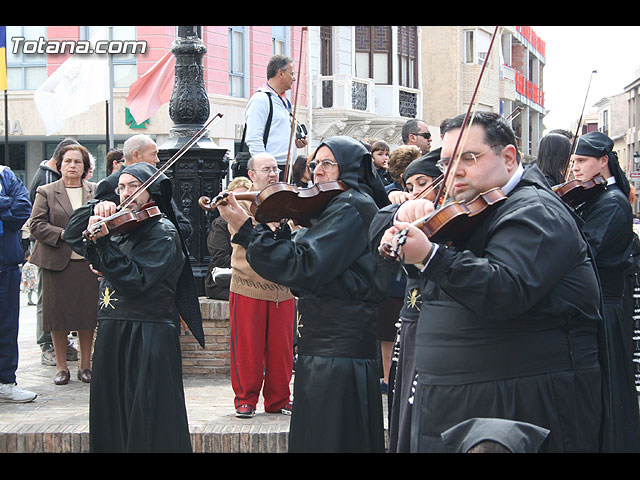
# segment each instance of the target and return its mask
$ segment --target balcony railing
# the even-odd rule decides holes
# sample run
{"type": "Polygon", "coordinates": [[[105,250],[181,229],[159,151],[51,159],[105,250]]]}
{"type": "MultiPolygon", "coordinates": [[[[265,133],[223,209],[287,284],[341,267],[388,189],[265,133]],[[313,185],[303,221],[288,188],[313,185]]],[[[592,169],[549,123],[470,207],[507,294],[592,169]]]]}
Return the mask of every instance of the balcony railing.
{"type": "Polygon", "coordinates": [[[372,79],[365,79],[348,75],[339,74],[331,76],[320,76],[315,84],[314,106],[325,109],[350,110],[387,116],[398,116],[410,118],[415,118],[419,111],[419,90],[395,85],[376,84],[372,79]]]}
{"type": "Polygon", "coordinates": [[[517,70],[515,72],[516,92],[544,108],[544,93],[542,89],[532,82],[525,78],[523,74],[517,70]]]}

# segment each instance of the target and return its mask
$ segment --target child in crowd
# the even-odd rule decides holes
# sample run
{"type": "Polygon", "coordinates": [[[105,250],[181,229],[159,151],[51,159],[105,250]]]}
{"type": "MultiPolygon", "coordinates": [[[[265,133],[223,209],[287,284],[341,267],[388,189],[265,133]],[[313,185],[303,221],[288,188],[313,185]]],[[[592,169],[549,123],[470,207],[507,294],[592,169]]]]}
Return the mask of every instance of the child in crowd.
{"type": "Polygon", "coordinates": [[[37,291],[37,266],[31,263],[30,262],[30,252],[28,249],[25,253],[25,261],[22,267],[21,290],[22,292],[27,294],[28,305],[30,306],[37,305],[32,299],[33,293],[37,291]]]}

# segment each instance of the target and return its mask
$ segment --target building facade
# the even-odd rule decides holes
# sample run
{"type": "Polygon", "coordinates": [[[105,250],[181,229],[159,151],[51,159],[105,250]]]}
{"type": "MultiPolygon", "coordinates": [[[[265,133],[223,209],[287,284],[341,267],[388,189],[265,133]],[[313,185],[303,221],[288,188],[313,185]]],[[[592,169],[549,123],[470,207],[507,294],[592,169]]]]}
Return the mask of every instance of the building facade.
{"type": "MultiPolygon", "coordinates": [[[[475,100],[477,111],[490,111],[499,113],[509,120],[516,134],[524,160],[532,161],[537,153],[537,147],[543,131],[543,121],[546,111],[544,107],[543,70],[546,61],[544,41],[528,26],[505,26],[498,30],[500,37],[494,43],[486,70],[475,100]]],[[[495,26],[422,26],[422,58],[423,116],[433,131],[438,131],[442,121],[467,110],[474,93],[478,78],[495,30],[495,26]]]]}
{"type": "MultiPolygon", "coordinates": [[[[199,26],[206,52],[203,58],[204,79],[212,114],[223,113],[223,120],[212,127],[210,136],[219,147],[227,149],[231,158],[239,145],[244,121],[244,109],[252,93],[266,82],[266,65],[272,54],[281,53],[293,58],[297,80],[288,95],[293,104],[297,92],[297,117],[309,130],[309,145],[299,153],[308,154],[326,137],[336,135],[384,139],[393,148],[401,143],[401,128],[409,118],[420,118],[428,124],[433,134],[432,148],[439,146],[439,126],[442,120],[466,111],[494,28],[486,26],[309,26],[304,30],[299,26],[199,26]]],[[[113,55],[113,99],[111,104],[94,104],[87,112],[66,120],[61,131],[47,136],[33,99],[33,93],[69,56],[69,52],[42,54],[20,50],[13,54],[14,38],[23,38],[22,46],[40,38],[72,42],[91,38],[98,28],[90,26],[50,26],[46,27],[7,27],[9,93],[8,97],[8,124],[0,118],[0,143],[4,143],[4,128],[9,132],[10,165],[28,184],[41,161],[46,160],[62,137],[75,138],[89,149],[97,162],[93,181],[98,181],[106,175],[104,160],[108,148],[121,145],[131,134],[148,133],[160,145],[166,141],[172,124],[166,103],[146,121],[137,124],[128,111],[126,100],[130,85],[169,50],[176,36],[176,26],[111,26],[109,39],[142,41],[146,46],[144,53],[113,55]]],[[[545,114],[542,87],[542,71],[545,63],[544,44],[528,27],[503,27],[481,94],[477,98],[478,109],[498,112],[511,120],[525,158],[535,156],[545,114]]],[[[0,157],[4,161],[4,147],[0,157]]]]}

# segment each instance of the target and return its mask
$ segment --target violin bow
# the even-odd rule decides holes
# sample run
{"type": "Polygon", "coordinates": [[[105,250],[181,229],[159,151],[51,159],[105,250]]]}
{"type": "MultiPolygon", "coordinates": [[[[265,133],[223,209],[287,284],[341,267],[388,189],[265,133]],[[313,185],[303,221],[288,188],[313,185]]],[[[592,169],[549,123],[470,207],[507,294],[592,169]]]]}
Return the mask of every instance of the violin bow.
{"type": "Polygon", "coordinates": [[[461,140],[467,127],[467,124],[473,111],[475,116],[475,99],[479,90],[488,62],[492,59],[492,49],[499,30],[501,26],[496,26],[481,69],[472,97],[463,122],[449,163],[444,173],[444,177],[437,194],[434,203],[437,206],[443,197],[444,192],[450,190],[450,184],[449,176],[453,166],[458,164],[459,159],[458,150],[461,144],[461,140]]]}
{"type": "MultiPolygon", "coordinates": [[[[443,174],[440,186],[433,203],[436,209],[440,202],[444,200],[443,194],[450,191],[450,175],[451,171],[455,171],[455,167],[459,161],[459,156],[458,151],[462,142],[463,134],[466,140],[467,126],[475,115],[475,100],[477,95],[488,63],[493,58],[492,49],[500,27],[496,25],[488,49],[466,113],[448,165],[443,174]]],[[[397,247],[393,247],[389,244],[381,247],[381,254],[384,250],[384,255],[390,258],[394,257],[399,258],[401,254],[401,246],[405,243],[408,229],[406,229],[397,233],[397,247]]],[[[420,219],[412,223],[415,225],[425,220],[420,219]]]]}
{"type": "Polygon", "coordinates": [[[505,121],[508,121],[513,120],[518,117],[523,110],[523,107],[521,106],[517,106],[505,119],[505,121]]]}
{"type": "MultiPolygon", "coordinates": [[[[296,129],[297,119],[296,119],[298,100],[298,94],[300,87],[299,80],[297,83],[294,101],[294,107],[292,115],[292,119],[289,143],[287,158],[285,169],[284,178],[287,183],[290,182],[292,174],[292,168],[289,167],[293,160],[291,158],[291,152],[293,143],[294,133],[296,129]]],[[[299,55],[298,67],[299,65],[300,74],[299,78],[302,79],[302,59],[304,34],[307,30],[306,25],[301,28],[299,55]]]]}
{"type": "Polygon", "coordinates": [[[597,70],[592,70],[590,76],[588,85],[582,109],[581,113],[576,130],[569,154],[569,158],[567,160],[566,168],[564,176],[565,182],[568,181],[570,173],[572,169],[572,156],[576,148],[582,123],[587,100],[589,92],[592,79],[594,73],[597,73],[597,70]]]}
{"type": "Polygon", "coordinates": [[[424,198],[430,193],[443,181],[444,175],[441,174],[441,175],[437,177],[433,180],[419,193],[415,195],[415,199],[422,199],[424,198]]]}
{"type": "Polygon", "coordinates": [[[204,126],[187,142],[160,168],[139,187],[134,192],[134,193],[118,206],[117,210],[128,207],[144,190],[169,168],[174,165],[176,161],[180,158],[204,135],[207,129],[212,122],[217,119],[222,118],[223,114],[218,112],[215,116],[208,120],[204,126]]]}

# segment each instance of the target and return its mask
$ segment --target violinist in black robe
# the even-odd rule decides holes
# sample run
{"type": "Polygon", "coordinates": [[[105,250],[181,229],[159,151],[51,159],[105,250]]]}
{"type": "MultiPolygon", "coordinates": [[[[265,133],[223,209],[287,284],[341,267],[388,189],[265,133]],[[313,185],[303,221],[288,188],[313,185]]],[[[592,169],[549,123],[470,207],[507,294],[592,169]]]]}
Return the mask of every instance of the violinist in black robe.
{"type": "Polygon", "coordinates": [[[601,174],[607,181],[607,187],[578,207],[576,211],[584,222],[582,228],[594,253],[602,289],[604,309],[603,313],[609,346],[609,355],[611,374],[613,435],[611,439],[611,449],[615,452],[640,452],[640,417],[634,371],[632,338],[634,329],[632,316],[624,314],[623,301],[625,286],[625,273],[632,263],[632,251],[634,240],[632,211],[629,199],[630,185],[619,166],[617,156],[613,150],[613,141],[603,133],[595,131],[578,137],[575,152],[572,158],[572,172],[577,180],[587,181],[601,174]]]}
{"type": "Polygon", "coordinates": [[[262,277],[288,287],[299,298],[298,355],[295,371],[293,410],[290,426],[289,452],[384,452],[383,412],[375,328],[377,308],[387,291],[389,275],[379,271],[369,247],[368,234],[369,225],[378,208],[387,204],[388,200],[382,184],[376,175],[367,148],[351,137],[330,137],[318,147],[309,165],[316,183],[340,180],[348,188],[331,200],[312,226],[291,232],[287,229],[272,231],[267,225],[259,224],[254,227],[238,207],[231,192],[228,205],[219,206],[220,213],[237,232],[231,240],[245,247],[248,263],[262,277]]]}
{"type": "MultiPolygon", "coordinates": [[[[100,287],[98,311],[98,325],[93,362],[94,369],[91,386],[89,419],[91,452],[192,452],[183,387],[178,310],[192,329],[203,346],[203,338],[196,327],[202,323],[195,305],[185,309],[181,283],[184,277],[186,253],[174,218],[170,220],[173,211],[170,205],[170,183],[166,176],[161,175],[135,200],[134,205],[142,206],[152,198],[164,213],[142,222],[138,228],[128,233],[104,236],[104,227],[93,241],[83,239],[83,232],[89,224],[113,212],[115,204],[108,202],[91,201],[74,213],[65,229],[65,238],[75,251],[82,254],[102,276],[100,287]]],[[[118,178],[122,202],[158,170],[143,162],[126,167],[118,178]]]]}
{"type": "MultiPolygon", "coordinates": [[[[396,279],[400,273],[405,281],[403,305],[399,314],[398,326],[389,376],[389,387],[388,430],[389,434],[388,449],[389,453],[408,453],[410,449],[410,434],[413,397],[413,384],[415,373],[415,353],[414,348],[416,328],[423,300],[420,288],[420,277],[414,268],[394,273],[396,279]]],[[[402,175],[404,189],[414,198],[426,198],[432,201],[435,199],[438,184],[437,180],[442,174],[436,165],[441,156],[439,148],[413,161],[407,166],[402,175]]],[[[400,205],[394,204],[382,208],[374,218],[370,228],[374,233],[380,230],[380,224],[388,224],[392,215],[396,212],[400,205]]]]}
{"type": "MultiPolygon", "coordinates": [[[[577,222],[565,204],[552,192],[536,165],[524,169],[520,162],[513,130],[495,113],[477,112],[459,149],[460,159],[452,169],[452,200],[467,202],[496,186],[506,197],[485,211],[480,223],[453,245],[432,243],[423,231],[407,222],[428,218],[434,204],[425,200],[410,200],[397,209],[394,226],[385,231],[380,242],[396,245],[404,228],[408,229],[399,253],[407,268],[416,268],[421,278],[422,302],[415,340],[416,389],[412,413],[411,452],[449,452],[441,436],[444,431],[470,418],[497,418],[530,423],[551,431],[540,450],[546,452],[594,452],[599,451],[606,391],[602,389],[599,357],[600,293],[595,269],[577,222]]],[[[459,116],[445,124],[440,163],[444,166],[449,163],[465,116],[459,116]]]]}

